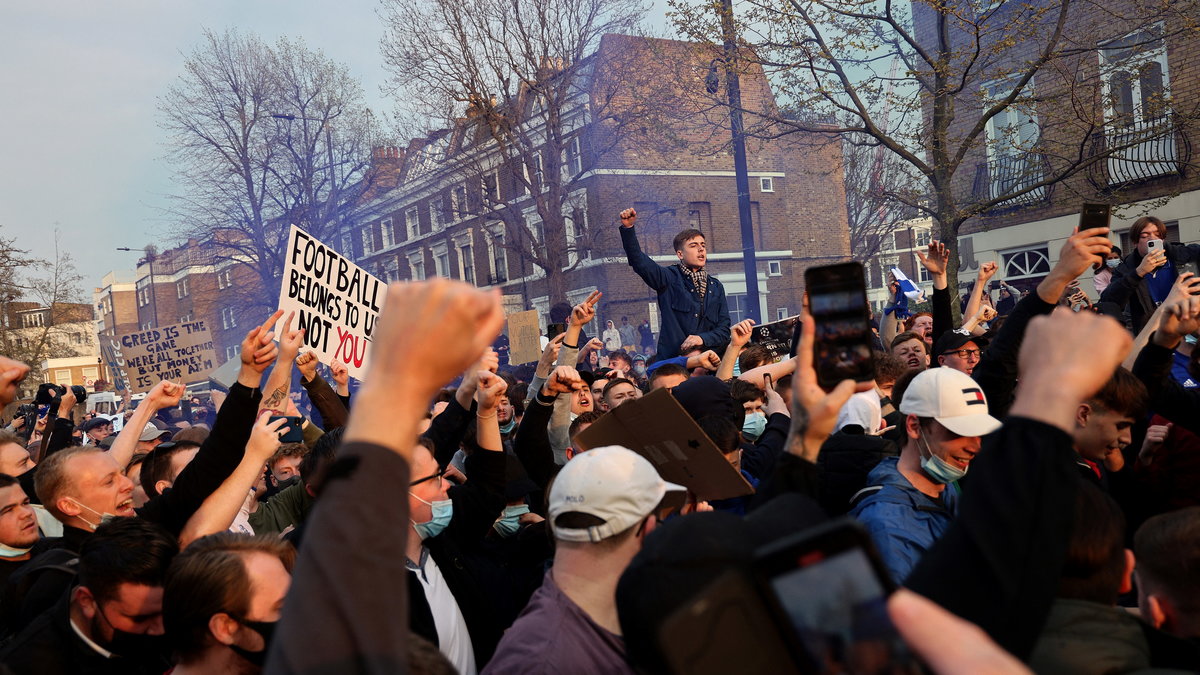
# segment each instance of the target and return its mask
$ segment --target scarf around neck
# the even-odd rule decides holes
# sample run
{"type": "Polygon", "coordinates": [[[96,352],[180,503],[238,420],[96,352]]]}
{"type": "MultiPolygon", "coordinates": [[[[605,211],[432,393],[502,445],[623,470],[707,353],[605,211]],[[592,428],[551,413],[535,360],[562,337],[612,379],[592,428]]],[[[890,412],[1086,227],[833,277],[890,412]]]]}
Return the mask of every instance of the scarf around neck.
{"type": "Polygon", "coordinates": [[[691,279],[692,283],[699,293],[702,302],[707,292],[708,276],[706,269],[702,268],[698,270],[692,270],[682,263],[678,263],[679,267],[687,277],[691,279]]]}

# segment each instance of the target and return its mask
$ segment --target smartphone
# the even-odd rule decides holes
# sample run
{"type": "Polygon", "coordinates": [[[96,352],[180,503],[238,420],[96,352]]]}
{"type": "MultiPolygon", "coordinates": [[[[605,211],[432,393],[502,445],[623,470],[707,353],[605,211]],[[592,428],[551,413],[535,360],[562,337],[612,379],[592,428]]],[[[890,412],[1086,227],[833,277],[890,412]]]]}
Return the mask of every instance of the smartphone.
{"type": "Polygon", "coordinates": [[[566,323],[549,323],[547,327],[546,337],[552,339],[561,334],[566,332],[566,323]]]}
{"type": "Polygon", "coordinates": [[[816,340],[814,347],[814,362],[819,386],[828,391],[845,379],[860,381],[871,381],[876,377],[872,349],[872,335],[863,266],[856,261],[831,265],[807,268],[805,278],[810,313],[815,324],[816,340]]]}
{"type": "Polygon", "coordinates": [[[1147,253],[1148,255],[1158,251],[1163,250],[1163,241],[1158,239],[1150,239],[1146,241],[1147,253]]]}
{"type": "Polygon", "coordinates": [[[895,588],[865,529],[852,518],[844,517],[767,545],[756,553],[754,567],[756,583],[777,623],[787,635],[785,642],[805,673],[920,673],[922,666],[898,634],[887,613],[887,598],[895,588]]]}
{"type": "Polygon", "coordinates": [[[1192,260],[1183,263],[1179,263],[1177,267],[1177,272],[1181,275],[1188,272],[1192,273],[1194,277],[1200,277],[1200,269],[1198,266],[1196,261],[1192,260]]]}
{"type": "Polygon", "coordinates": [[[1080,216],[1079,229],[1081,231],[1093,228],[1102,227],[1106,228],[1110,226],[1111,206],[1106,204],[1092,203],[1085,202],[1082,205],[1080,216]]]}
{"type": "Polygon", "coordinates": [[[284,435],[280,436],[280,443],[303,443],[303,431],[302,426],[304,418],[299,416],[271,416],[267,423],[273,423],[277,420],[282,419],[287,420],[283,426],[289,429],[284,435]]]}

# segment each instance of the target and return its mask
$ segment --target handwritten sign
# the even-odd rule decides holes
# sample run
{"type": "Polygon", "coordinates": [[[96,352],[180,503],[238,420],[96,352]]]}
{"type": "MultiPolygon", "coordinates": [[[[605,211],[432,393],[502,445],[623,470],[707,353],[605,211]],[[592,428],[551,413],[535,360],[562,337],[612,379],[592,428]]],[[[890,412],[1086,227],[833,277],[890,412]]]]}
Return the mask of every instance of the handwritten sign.
{"type": "Polygon", "coordinates": [[[509,356],[509,362],[513,365],[518,365],[539,361],[541,354],[539,322],[538,312],[534,310],[513,313],[508,316],[508,335],[510,347],[509,356]]]}
{"type": "Polygon", "coordinates": [[[751,342],[765,346],[772,354],[775,361],[790,357],[797,339],[800,322],[800,316],[794,316],[788,318],[754,327],[751,337],[751,342]]]}
{"type": "Polygon", "coordinates": [[[112,340],[102,339],[100,342],[101,353],[106,365],[115,391],[119,392],[123,392],[129,389],[129,383],[125,373],[124,368],[118,357],[119,348],[119,344],[115,344],[112,340]]]}
{"type": "Polygon", "coordinates": [[[109,340],[109,348],[118,367],[114,372],[124,372],[130,389],[134,393],[147,392],[163,379],[187,384],[204,381],[216,364],[213,342],[206,323],[202,320],[161,327],[124,335],[115,340],[109,340]]]}
{"type": "MultiPolygon", "coordinates": [[[[328,365],[336,361],[345,365],[352,377],[361,379],[366,371],[373,334],[386,293],[386,284],[293,224],[290,229],[278,306],[284,313],[297,312],[292,328],[305,330],[305,347],[315,352],[320,361],[328,365]]],[[[282,318],[276,332],[282,329],[282,318]]]]}

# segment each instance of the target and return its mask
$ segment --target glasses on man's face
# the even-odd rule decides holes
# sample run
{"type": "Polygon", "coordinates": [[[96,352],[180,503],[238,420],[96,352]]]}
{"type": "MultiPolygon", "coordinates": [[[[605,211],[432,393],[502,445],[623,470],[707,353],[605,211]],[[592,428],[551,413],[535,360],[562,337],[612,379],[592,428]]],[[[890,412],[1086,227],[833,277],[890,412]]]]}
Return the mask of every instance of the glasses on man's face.
{"type": "Polygon", "coordinates": [[[953,350],[942,353],[944,355],[949,355],[953,354],[965,360],[979,360],[982,351],[978,349],[960,349],[958,350],[953,350]]]}
{"type": "Polygon", "coordinates": [[[410,487],[412,487],[436,479],[440,488],[446,472],[446,469],[442,469],[436,473],[430,475],[410,482],[410,487]]]}

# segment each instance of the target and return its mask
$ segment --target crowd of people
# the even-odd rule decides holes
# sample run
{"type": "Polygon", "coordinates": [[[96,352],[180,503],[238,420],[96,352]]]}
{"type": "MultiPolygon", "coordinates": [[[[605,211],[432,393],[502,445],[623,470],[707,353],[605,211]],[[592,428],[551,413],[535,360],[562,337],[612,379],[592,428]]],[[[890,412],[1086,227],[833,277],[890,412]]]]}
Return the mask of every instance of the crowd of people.
{"type": "MultiPolygon", "coordinates": [[[[1132,226],[1136,250],[1115,259],[1106,227],[1072,233],[1050,272],[1026,293],[1007,285],[992,298],[995,263],[983,264],[958,322],[952,307],[945,246],[934,241],[920,257],[934,282],[930,312],[909,315],[901,292],[875,323],[874,380],[821,388],[814,365],[819,333],[805,313],[796,355],[780,359],[752,341],[753,321],[730,324],[721,283],[706,275],[704,234],[687,230],[674,240],[680,263],[661,267],[639,251],[632,209],[621,214],[621,232],[632,269],[660,295],[661,331],[653,359],[625,347],[647,347],[649,330],[610,323],[597,339],[583,335],[604,295],[598,291],[570,309],[528,381],[516,379],[491,347],[505,323],[499,294],[446,280],[392,284],[377,326],[367,374],[353,393],[344,367],[325,370],[281,311],[244,335],[237,382],[207,401],[186,397],[184,384],[162,381],[119,420],[79,415],[75,393],[42,387],[51,413],[31,424],[19,414],[0,435],[0,673],[557,673],[716,672],[730,662],[746,672],[911,672],[846,646],[792,662],[774,652],[769,634],[788,635],[785,626],[736,631],[722,604],[696,601],[713,583],[728,590],[764,548],[836,518],[863,528],[890,588],[885,610],[905,647],[935,673],[1106,673],[1200,669],[1200,365],[1200,279],[1186,269],[1200,248],[1167,243],[1162,221],[1145,217],[1132,226]],[[584,442],[586,429],[649,394],[673,398],[749,486],[742,496],[708,501],[659,475],[652,451],[584,442]],[[1079,278],[1089,270],[1108,273],[1097,301],[1079,302],[1079,278]],[[680,668],[679,648],[694,643],[715,657],[680,668]],[[295,373],[315,412],[302,417],[289,394],[295,373]],[[696,632],[674,630],[684,612],[696,632]]],[[[11,404],[30,367],[0,356],[0,403],[11,404]]]]}

